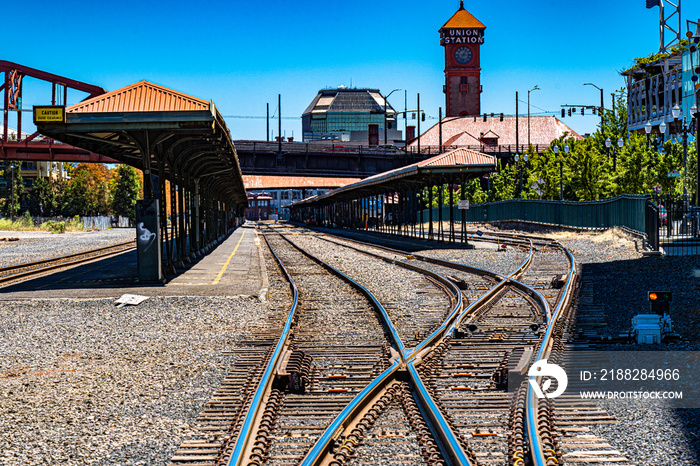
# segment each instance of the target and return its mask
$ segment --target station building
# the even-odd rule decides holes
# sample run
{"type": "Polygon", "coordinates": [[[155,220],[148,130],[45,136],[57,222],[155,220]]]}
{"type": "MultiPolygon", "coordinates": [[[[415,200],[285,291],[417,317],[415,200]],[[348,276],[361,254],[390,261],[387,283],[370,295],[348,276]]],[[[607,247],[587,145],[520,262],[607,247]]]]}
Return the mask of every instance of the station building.
{"type": "Polygon", "coordinates": [[[271,202],[272,198],[269,194],[264,192],[258,193],[249,193],[247,194],[248,206],[244,212],[244,217],[248,220],[252,221],[265,220],[277,220],[277,216],[273,217],[271,213],[271,202]]]}
{"type": "Polygon", "coordinates": [[[626,80],[627,100],[628,130],[632,132],[645,132],[645,126],[649,123],[653,134],[660,134],[660,126],[663,121],[667,127],[664,138],[678,134],[681,130],[679,122],[691,122],[694,116],[691,110],[693,106],[700,107],[700,83],[698,79],[700,68],[700,55],[695,38],[700,36],[700,31],[690,34],[690,38],[681,41],[667,51],[656,54],[657,60],[637,60],[635,65],[621,73],[626,80]],[[673,109],[677,105],[681,112],[677,122],[674,118],[673,109]]]}
{"type": "Polygon", "coordinates": [[[393,144],[397,142],[402,142],[402,132],[396,128],[396,112],[378,89],[359,88],[349,88],[342,86],[335,89],[324,89],[319,91],[302,115],[303,141],[328,140],[347,142],[365,142],[369,146],[376,146],[380,144],[393,144]],[[387,135],[386,142],[384,138],[385,123],[387,135]]]}

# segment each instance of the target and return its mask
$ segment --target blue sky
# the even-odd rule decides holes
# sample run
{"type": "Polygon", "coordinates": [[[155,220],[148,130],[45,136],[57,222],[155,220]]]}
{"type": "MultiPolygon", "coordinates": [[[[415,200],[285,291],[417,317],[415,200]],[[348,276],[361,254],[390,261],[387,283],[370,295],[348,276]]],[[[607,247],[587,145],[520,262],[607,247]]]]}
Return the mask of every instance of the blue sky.
{"type": "MultiPolygon", "coordinates": [[[[399,88],[388,101],[398,110],[404,107],[404,89],[408,94],[408,108],[415,108],[417,92],[428,117],[423,130],[437,121],[438,107],[444,106],[444,54],[437,31],[459,7],[459,0],[322,2],[316,0],[302,1],[150,1],[89,2],[68,0],[60,3],[28,0],[22,10],[31,13],[18,29],[21,40],[7,42],[0,58],[113,90],[144,79],[208,100],[213,100],[226,119],[234,139],[265,139],[265,103],[276,113],[277,95],[282,94],[283,133],[301,139],[301,114],[320,89],[339,85],[378,88],[384,93],[399,88]]],[[[646,10],[645,0],[587,1],[465,1],[465,8],[487,26],[481,52],[482,80],[482,112],[515,114],[515,91],[526,102],[528,90],[537,85],[542,89],[531,93],[531,113],[558,112],[561,104],[599,104],[599,90],[582,84],[589,81],[604,89],[606,106],[610,106],[610,93],[624,86],[620,71],[630,66],[634,57],[645,56],[658,50],[658,8],[646,10]]],[[[50,103],[50,87],[43,87],[26,79],[23,107],[50,103]]],[[[579,115],[562,120],[581,134],[594,131],[599,118],[579,115]]],[[[682,33],[687,19],[700,19],[700,2],[686,0],[683,6],[682,33]]],[[[81,93],[69,94],[69,105],[82,98],[81,93]]],[[[528,112],[526,103],[520,104],[520,114],[528,112]]],[[[277,129],[277,119],[270,126],[277,129]]]]}

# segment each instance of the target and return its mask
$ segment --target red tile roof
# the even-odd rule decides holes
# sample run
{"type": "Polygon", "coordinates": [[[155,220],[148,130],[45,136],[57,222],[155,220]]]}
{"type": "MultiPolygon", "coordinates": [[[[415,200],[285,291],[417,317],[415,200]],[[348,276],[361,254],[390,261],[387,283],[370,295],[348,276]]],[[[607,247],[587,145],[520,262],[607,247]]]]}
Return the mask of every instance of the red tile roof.
{"type": "Polygon", "coordinates": [[[472,150],[460,148],[419,162],[372,176],[352,184],[338,188],[330,192],[303,200],[295,204],[307,204],[319,200],[327,199],[341,194],[350,193],[358,189],[381,186],[388,186],[393,182],[407,179],[424,177],[434,172],[439,173],[444,173],[449,171],[466,174],[471,173],[476,176],[496,170],[495,157],[472,150]]]}
{"type": "Polygon", "coordinates": [[[486,27],[477,19],[470,13],[466,9],[460,8],[445,24],[441,29],[454,28],[485,29],[486,27]]]}
{"type": "MultiPolygon", "coordinates": [[[[470,116],[461,118],[443,118],[442,137],[444,146],[477,146],[481,144],[480,138],[485,137],[489,138],[498,137],[497,144],[515,146],[516,142],[515,134],[516,118],[512,116],[504,117],[502,122],[498,116],[488,117],[485,123],[480,115],[476,117],[470,116]]],[[[567,133],[572,137],[582,140],[581,136],[554,116],[530,116],[530,141],[532,145],[549,146],[551,142],[567,133]]],[[[436,124],[421,135],[420,140],[421,148],[439,145],[439,124],[436,124]]],[[[519,116],[518,121],[519,145],[528,145],[528,116],[519,116]]],[[[417,139],[408,145],[415,148],[417,144],[417,139]]]]}
{"type": "Polygon", "coordinates": [[[417,163],[417,167],[459,166],[457,165],[485,165],[494,164],[494,157],[472,150],[460,148],[417,163]]]}
{"type": "Polygon", "coordinates": [[[71,113],[94,112],[136,112],[159,111],[206,110],[211,109],[208,101],[187,95],[162,86],[145,81],[141,81],[128,86],[93,98],[68,107],[66,111],[71,113]]]}
{"type": "Polygon", "coordinates": [[[322,177],[279,176],[253,175],[243,175],[244,184],[247,190],[256,189],[283,189],[306,188],[336,188],[360,181],[360,178],[344,178],[322,177]]]}

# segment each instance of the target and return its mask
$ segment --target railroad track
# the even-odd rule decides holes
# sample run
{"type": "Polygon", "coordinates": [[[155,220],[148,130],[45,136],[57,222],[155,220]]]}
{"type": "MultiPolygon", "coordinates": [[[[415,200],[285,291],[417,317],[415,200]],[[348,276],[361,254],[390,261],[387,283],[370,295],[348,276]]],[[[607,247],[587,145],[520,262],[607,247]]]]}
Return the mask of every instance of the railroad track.
{"type": "MultiPolygon", "coordinates": [[[[319,239],[302,229],[277,228],[264,234],[283,271],[289,271],[290,285],[300,302],[291,309],[283,336],[265,352],[254,353],[256,371],[248,371],[245,387],[239,387],[237,422],[228,421],[231,434],[227,441],[210,444],[208,457],[202,449],[181,447],[171,464],[468,464],[523,465],[529,459],[537,465],[565,464],[571,449],[568,442],[561,446],[562,425],[568,425],[567,410],[557,409],[551,401],[535,399],[523,370],[539,359],[561,360],[560,352],[574,325],[568,305],[575,290],[575,262],[566,249],[544,238],[490,237],[491,241],[527,249],[527,258],[506,276],[465,265],[329,236],[323,237],[345,251],[325,262],[302,249],[312,250],[319,239]],[[375,291],[339,279],[343,253],[364,254],[369,270],[381,262],[413,271],[416,276],[406,281],[409,287],[427,295],[423,306],[408,318],[400,305],[375,291]],[[507,374],[518,387],[513,393],[506,390],[507,374]],[[295,377],[304,385],[303,390],[289,386],[295,377]],[[329,270],[336,276],[332,284],[324,277],[329,270]],[[519,385],[512,379],[519,369],[522,377],[519,385]]],[[[599,448],[602,443],[580,439],[570,444],[580,448],[599,448]]],[[[574,461],[586,456],[577,451],[574,461]]],[[[603,415],[591,408],[592,417],[603,415]]]]}
{"type": "Polygon", "coordinates": [[[81,264],[93,260],[107,257],[133,249],[137,246],[134,240],[122,243],[54,258],[15,265],[0,268],[0,287],[13,282],[37,276],[63,268],[81,264]]]}

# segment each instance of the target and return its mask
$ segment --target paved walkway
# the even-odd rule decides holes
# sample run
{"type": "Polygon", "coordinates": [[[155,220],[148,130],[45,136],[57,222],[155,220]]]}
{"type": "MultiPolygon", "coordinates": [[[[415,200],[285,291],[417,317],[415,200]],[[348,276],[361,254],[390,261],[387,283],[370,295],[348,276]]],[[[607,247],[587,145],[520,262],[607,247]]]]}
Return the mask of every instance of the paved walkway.
{"type": "Polygon", "coordinates": [[[43,298],[87,298],[118,297],[125,293],[149,296],[256,296],[263,299],[267,293],[268,283],[260,242],[253,223],[240,226],[221,244],[164,285],[138,285],[137,280],[136,252],[132,251],[82,265],[0,289],[0,300],[43,298]]]}
{"type": "Polygon", "coordinates": [[[257,236],[254,224],[246,224],[239,228],[226,240],[213,251],[189,269],[166,284],[166,290],[175,294],[200,295],[264,295],[267,291],[267,277],[262,260],[260,245],[260,240],[257,236]]]}

